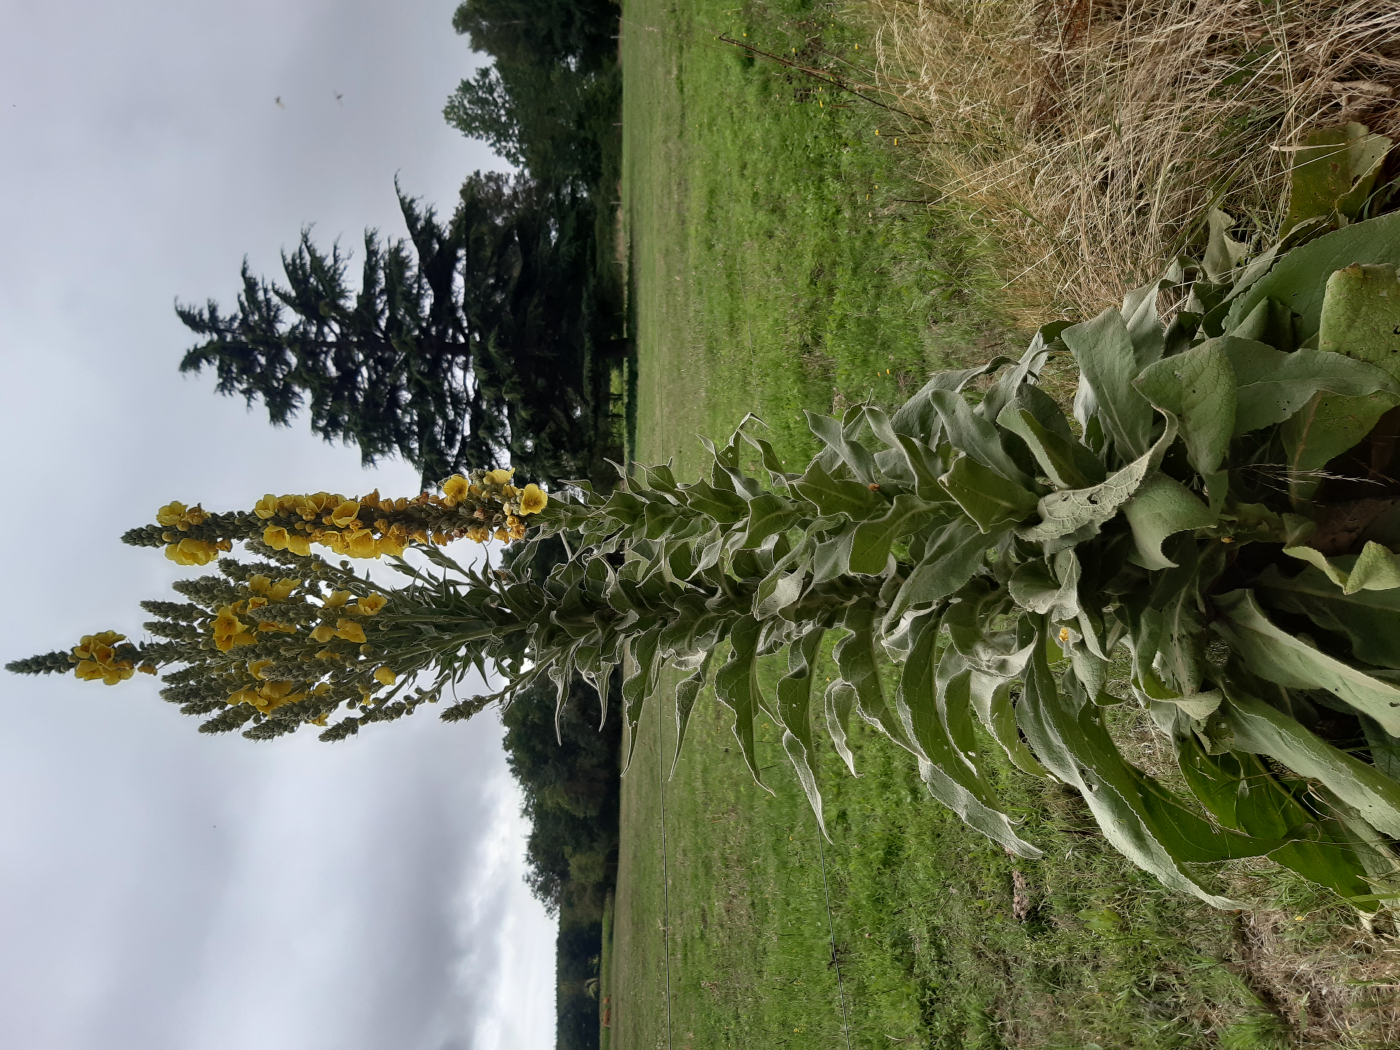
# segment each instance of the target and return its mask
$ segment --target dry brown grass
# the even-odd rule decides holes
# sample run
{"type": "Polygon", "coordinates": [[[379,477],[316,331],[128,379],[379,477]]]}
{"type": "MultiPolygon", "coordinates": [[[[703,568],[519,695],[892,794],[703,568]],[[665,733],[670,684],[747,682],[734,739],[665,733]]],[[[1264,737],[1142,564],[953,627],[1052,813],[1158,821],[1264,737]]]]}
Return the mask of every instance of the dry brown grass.
{"type": "Polygon", "coordinates": [[[1189,246],[1207,206],[1218,203],[1252,227],[1258,239],[1275,235],[1286,206],[1289,150],[1305,131],[1355,120],[1400,139],[1400,0],[1044,0],[1037,4],[1000,0],[867,0],[877,39],[871,78],[900,108],[901,149],[915,148],[922,180],[965,207],[1002,247],[1006,282],[1028,321],[1042,322],[1051,311],[1086,317],[1121,299],[1124,290],[1159,276],[1169,259],[1189,246]]]}

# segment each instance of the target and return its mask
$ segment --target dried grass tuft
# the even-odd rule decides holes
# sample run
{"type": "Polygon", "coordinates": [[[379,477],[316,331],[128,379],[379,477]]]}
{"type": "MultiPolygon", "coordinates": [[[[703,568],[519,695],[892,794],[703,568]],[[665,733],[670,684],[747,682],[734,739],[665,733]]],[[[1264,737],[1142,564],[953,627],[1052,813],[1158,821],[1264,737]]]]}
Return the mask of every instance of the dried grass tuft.
{"type": "Polygon", "coordinates": [[[1356,120],[1400,140],[1400,0],[1102,0],[1044,0],[1036,5],[998,0],[867,0],[876,30],[873,80],[902,109],[901,148],[917,148],[923,181],[966,208],[1004,248],[1006,280],[1029,320],[1043,321],[1048,311],[1086,317],[1120,300],[1125,290],[1153,278],[1196,237],[1206,207],[1222,205],[1262,239],[1274,236],[1285,213],[1290,150],[1306,131],[1356,120]]]}

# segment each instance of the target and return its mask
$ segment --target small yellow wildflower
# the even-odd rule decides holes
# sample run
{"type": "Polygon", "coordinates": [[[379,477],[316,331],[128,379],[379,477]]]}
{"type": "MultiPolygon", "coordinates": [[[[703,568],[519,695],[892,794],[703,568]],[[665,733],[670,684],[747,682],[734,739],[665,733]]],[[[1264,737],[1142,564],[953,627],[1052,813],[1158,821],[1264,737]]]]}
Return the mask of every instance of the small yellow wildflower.
{"type": "Polygon", "coordinates": [[[377,540],[369,530],[359,529],[349,533],[346,538],[346,543],[349,554],[353,557],[360,558],[378,558],[377,540]]]}
{"type": "Polygon", "coordinates": [[[269,526],[264,530],[262,539],[265,544],[275,550],[284,550],[288,547],[289,534],[286,528],[279,526],[269,526]]]}
{"type": "Polygon", "coordinates": [[[256,679],[263,680],[265,670],[273,664],[272,659],[261,659],[249,663],[247,667],[248,672],[256,679]]]}
{"type": "Polygon", "coordinates": [[[484,525],[471,526],[467,531],[468,538],[475,542],[485,544],[490,537],[490,530],[484,525]]]}
{"type": "Polygon", "coordinates": [[[297,556],[305,557],[311,555],[309,538],[304,535],[298,534],[288,534],[287,549],[297,556]]]}
{"type": "Polygon", "coordinates": [[[365,643],[367,640],[362,627],[353,620],[345,619],[340,619],[337,623],[335,635],[342,639],[356,643],[365,643]]]}
{"type": "Polygon", "coordinates": [[[496,469],[486,473],[484,480],[489,484],[497,486],[503,486],[509,483],[513,476],[515,469],[514,467],[496,469]]]}
{"type": "Polygon", "coordinates": [[[394,671],[386,665],[380,667],[375,671],[374,676],[378,681],[387,686],[392,686],[395,682],[397,677],[394,671]]]}
{"type": "Polygon", "coordinates": [[[205,541],[187,538],[171,544],[164,549],[167,558],[182,566],[198,566],[207,564],[217,557],[219,548],[215,544],[205,541]]]}
{"type": "Polygon", "coordinates": [[[272,586],[271,580],[267,576],[258,574],[250,577],[247,581],[247,585],[249,590],[256,594],[263,595],[269,594],[272,586]]]}
{"type": "Polygon", "coordinates": [[[338,590],[332,592],[324,598],[323,603],[326,608],[339,608],[345,606],[352,596],[352,592],[348,590],[338,590]]]}
{"type": "Polygon", "coordinates": [[[355,604],[346,610],[351,613],[363,615],[375,615],[388,603],[388,599],[384,595],[376,593],[369,596],[360,598],[355,604]]]}
{"type": "Polygon", "coordinates": [[[246,634],[246,625],[239,621],[231,606],[224,606],[219,611],[214,621],[212,632],[216,648],[223,652],[227,652],[235,646],[240,635],[246,634]]]}
{"type": "Polygon", "coordinates": [[[295,626],[283,624],[271,621],[260,621],[257,630],[262,633],[273,632],[287,633],[291,634],[298,632],[295,626]]]}
{"type": "Polygon", "coordinates": [[[337,506],[330,516],[332,524],[344,528],[357,520],[360,507],[358,502],[348,499],[337,506]]]}
{"type": "Polygon", "coordinates": [[[311,631],[310,637],[318,643],[324,643],[329,641],[334,638],[336,633],[334,628],[327,624],[322,624],[311,631]]]}
{"type": "Polygon", "coordinates": [[[494,536],[497,541],[508,542],[510,538],[509,533],[503,528],[499,528],[495,530],[494,536]]]}
{"type": "Polygon", "coordinates": [[[467,479],[460,474],[456,474],[446,480],[442,486],[443,492],[449,506],[451,506],[467,497],[470,485],[467,479]]]}
{"type": "Polygon", "coordinates": [[[273,518],[276,514],[278,510],[278,498],[269,493],[265,495],[254,505],[254,515],[265,520],[273,518]]]}
{"type": "Polygon", "coordinates": [[[548,495],[534,483],[525,486],[519,502],[521,516],[526,516],[540,512],[545,508],[548,502],[548,495]]]}

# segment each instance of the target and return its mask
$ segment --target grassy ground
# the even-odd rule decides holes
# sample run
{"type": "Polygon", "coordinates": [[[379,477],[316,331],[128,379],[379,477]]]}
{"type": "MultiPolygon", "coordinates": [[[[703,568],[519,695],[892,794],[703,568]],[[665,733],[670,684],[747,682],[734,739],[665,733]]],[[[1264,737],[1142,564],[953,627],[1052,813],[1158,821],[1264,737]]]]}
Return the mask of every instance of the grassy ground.
{"type": "MultiPolygon", "coordinates": [[[[841,976],[853,1047],[1280,1047],[1289,1032],[1312,1045],[1364,1045],[1388,1025],[1387,989],[1345,982],[1395,980],[1385,943],[1367,936],[1344,910],[1275,875],[1234,875],[1234,887],[1272,901],[1271,907],[1231,917],[1165,891],[1105,849],[1079,799],[1008,773],[1002,788],[1049,859],[1017,864],[926,798],[910,761],[869,729],[854,733],[861,779],[848,777],[828,748],[820,761],[831,836],[823,867],[815,826],[770,726],[760,731],[760,762],[774,795],[752,784],[734,750],[724,710],[702,696],[674,779],[661,788],[675,748],[669,682],[643,717],[634,765],[624,781],[620,870],[604,994],[611,995],[610,1045],[617,1049],[675,1047],[844,1046],[841,976]]],[[[800,410],[825,411],[865,396],[896,403],[932,370],[1013,346],[976,239],[910,200],[899,148],[876,137],[878,111],[845,105],[714,39],[721,31],[779,53],[819,32],[827,49],[852,48],[859,39],[813,12],[728,7],[715,0],[625,0],[623,20],[624,108],[623,239],[630,257],[631,311],[639,348],[636,407],[637,459],[675,459],[682,477],[699,467],[698,433],[720,437],[750,410],[767,419],[780,453],[794,460],[810,451],[800,410]]]]}

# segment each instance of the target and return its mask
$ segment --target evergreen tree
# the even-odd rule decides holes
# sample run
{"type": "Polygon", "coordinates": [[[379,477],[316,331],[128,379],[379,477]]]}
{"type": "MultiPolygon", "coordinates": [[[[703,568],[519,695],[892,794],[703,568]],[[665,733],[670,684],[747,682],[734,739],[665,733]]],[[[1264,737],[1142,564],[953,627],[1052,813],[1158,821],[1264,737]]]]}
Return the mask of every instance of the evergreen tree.
{"type": "Polygon", "coordinates": [[[469,467],[509,461],[534,477],[563,478],[596,474],[598,405],[608,389],[593,343],[606,353],[616,342],[602,337],[615,323],[592,302],[595,216],[590,201],[567,187],[550,192],[528,179],[478,173],[467,179],[450,222],[399,193],[409,238],[383,242],[376,230],[366,231],[359,289],[347,281],[348,257],[335,245],[325,253],[304,230],[296,251],[282,254],[284,285],[253,275],[245,260],[236,311],[227,314],[211,299],[203,309],[176,305],[181,321],[206,340],[185,353],[181,371],[215,370],[218,392],[264,403],[273,424],[286,426],[301,408],[309,408],[313,430],[327,439],[357,443],[366,464],[396,453],[420,469],[426,485],[469,467]]]}

